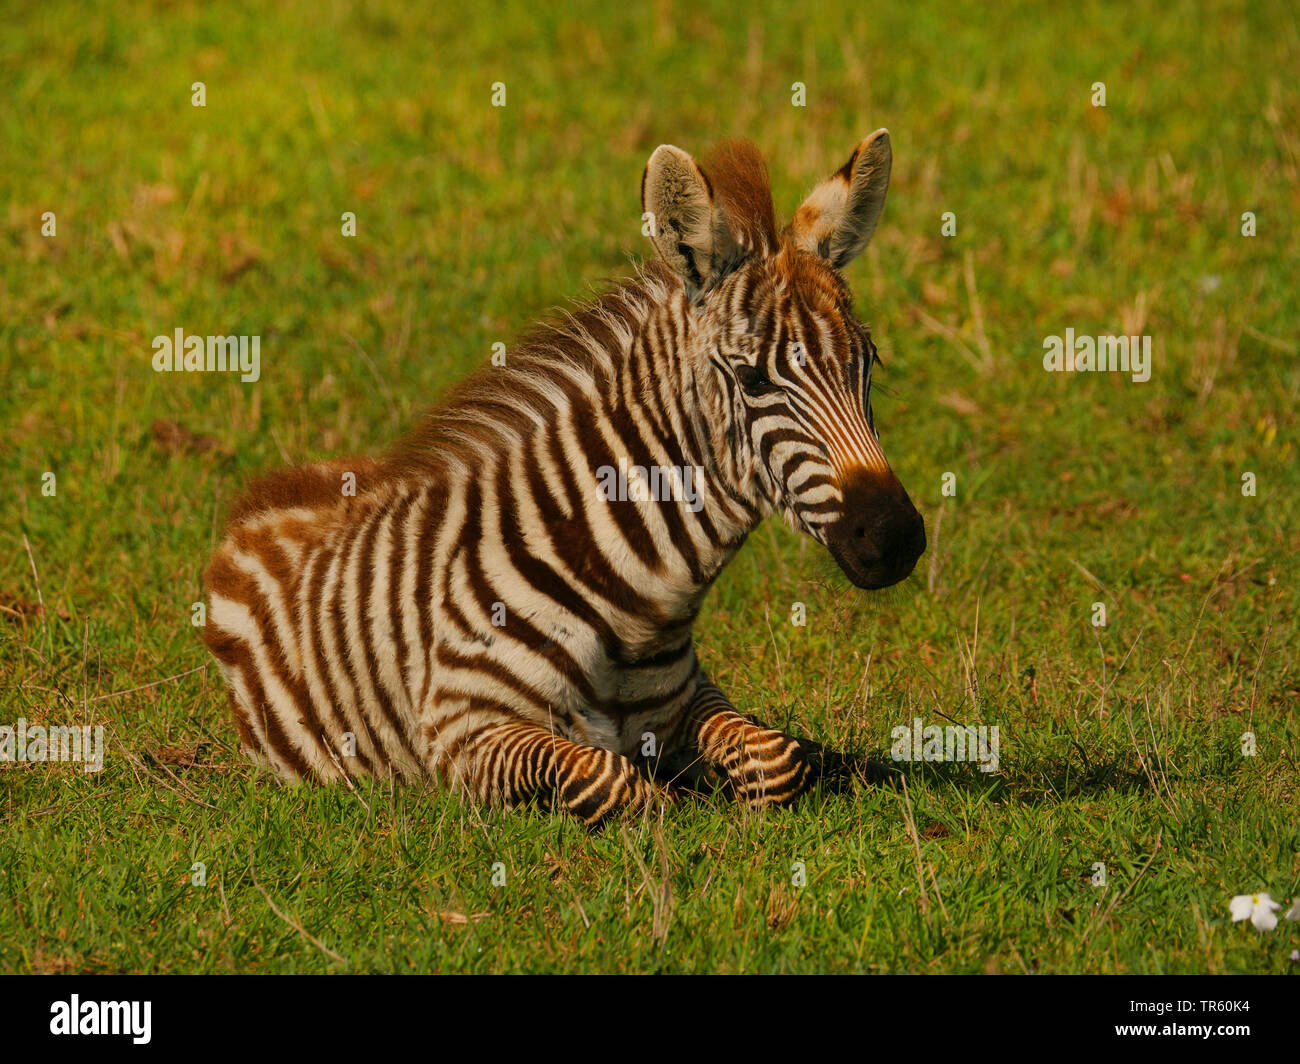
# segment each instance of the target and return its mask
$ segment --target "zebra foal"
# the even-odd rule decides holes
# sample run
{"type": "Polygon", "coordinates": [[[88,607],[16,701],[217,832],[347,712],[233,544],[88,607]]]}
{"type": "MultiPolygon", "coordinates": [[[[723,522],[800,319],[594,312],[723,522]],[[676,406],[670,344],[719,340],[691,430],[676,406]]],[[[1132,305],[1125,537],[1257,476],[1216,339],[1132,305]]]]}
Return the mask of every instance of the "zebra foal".
{"type": "Polygon", "coordinates": [[[907,577],[925,548],[924,524],[881,452],[869,399],[875,348],[840,272],[870,241],[884,205],[891,164],[889,134],[881,129],[860,143],[847,163],[813,191],[787,226],[778,231],[765,164],[752,144],[724,143],[704,165],[669,144],[654,151],[642,177],[642,198],[658,257],[612,291],[536,330],[507,353],[506,365],[486,367],[457,387],[387,456],[323,462],[273,474],[254,483],[235,506],[223,541],[204,574],[210,602],[204,639],[221,664],[243,748],[287,779],[341,780],[367,774],[433,780],[482,802],[512,804],[534,798],[563,807],[587,825],[657,799],[666,780],[688,781],[711,769],[724,773],[741,799],[755,806],[790,802],[813,781],[824,761],[816,747],[743,717],[700,669],[691,629],[710,585],[753,529],[772,511],[824,545],[855,586],[878,589],[907,577]]]}

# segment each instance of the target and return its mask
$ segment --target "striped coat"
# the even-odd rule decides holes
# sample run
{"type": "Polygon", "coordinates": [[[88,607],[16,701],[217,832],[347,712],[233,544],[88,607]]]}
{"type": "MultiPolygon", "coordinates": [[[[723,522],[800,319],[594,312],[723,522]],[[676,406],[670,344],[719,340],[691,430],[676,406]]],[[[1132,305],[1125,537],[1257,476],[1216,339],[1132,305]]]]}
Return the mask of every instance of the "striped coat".
{"type": "Polygon", "coordinates": [[[839,269],[866,246],[882,210],[891,157],[884,130],[862,142],[846,165],[817,187],[784,230],[776,229],[765,165],[749,144],[726,144],[703,166],[671,145],[657,148],[645,171],[641,193],[659,256],[632,278],[574,313],[545,325],[456,389],[394,451],[379,459],[341,459],[276,473],[253,484],[239,501],[205,577],[210,603],[204,638],[222,667],[243,747],[287,779],[343,780],[365,775],[430,778],[483,802],[513,804],[533,798],[565,808],[589,826],[625,807],[641,807],[710,771],[725,777],[740,798],[754,805],[790,802],[829,764],[816,745],[770,729],[738,713],[702,670],[692,642],[692,627],[708,588],[756,525],[774,510],[824,544],[853,583],[881,587],[907,576],[924,548],[923,524],[881,453],[868,398],[875,350],[839,269]]]}

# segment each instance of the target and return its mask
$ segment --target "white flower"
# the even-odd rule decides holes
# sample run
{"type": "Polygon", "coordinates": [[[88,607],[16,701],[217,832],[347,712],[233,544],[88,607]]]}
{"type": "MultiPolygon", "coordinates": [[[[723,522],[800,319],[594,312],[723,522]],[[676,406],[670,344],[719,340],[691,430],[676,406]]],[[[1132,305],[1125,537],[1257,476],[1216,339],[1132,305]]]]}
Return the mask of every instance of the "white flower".
{"type": "Polygon", "coordinates": [[[1230,904],[1230,912],[1234,923],[1249,919],[1259,931],[1270,931],[1277,927],[1278,920],[1276,913],[1282,907],[1266,893],[1234,896],[1230,904]]]}
{"type": "Polygon", "coordinates": [[[1300,921],[1300,897],[1293,898],[1291,906],[1284,915],[1287,920],[1294,921],[1300,921]]]}

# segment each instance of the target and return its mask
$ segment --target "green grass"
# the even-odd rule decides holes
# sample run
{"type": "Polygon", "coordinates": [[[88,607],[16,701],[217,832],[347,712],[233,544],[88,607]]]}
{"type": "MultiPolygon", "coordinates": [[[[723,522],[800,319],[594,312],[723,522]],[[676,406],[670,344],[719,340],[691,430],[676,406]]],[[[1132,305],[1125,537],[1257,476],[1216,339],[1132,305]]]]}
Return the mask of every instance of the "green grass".
{"type": "Polygon", "coordinates": [[[1295,923],[1267,935],[1228,920],[1228,898],[1242,892],[1300,895],[1297,624],[1300,193],[1300,27],[1289,3],[1178,3],[1145,13],[1100,6],[772,4],[742,17],[730,3],[505,6],[465,20],[400,3],[31,5],[0,33],[0,425],[0,722],[103,723],[110,747],[102,773],[49,764],[0,766],[0,971],[568,971],[1281,972],[1300,937],[1295,923]],[[772,723],[848,748],[886,753],[892,728],[914,718],[1000,726],[1001,766],[913,765],[906,793],[825,794],[763,817],[710,798],[588,837],[575,824],[536,810],[481,812],[418,789],[288,789],[258,775],[238,755],[222,688],[189,618],[225,509],[250,474],[286,461],[383,449],[441,392],[537,316],[646,255],[636,191],[646,157],[662,141],[699,153],[722,135],[750,135],[767,152],[783,212],[881,124],[894,138],[894,177],[882,229],[848,275],[886,360],[875,410],[886,451],[927,519],[931,548],[906,586],[875,596],[851,590],[817,546],[769,522],[722,577],[699,623],[700,655],[737,704],[772,723]],[[151,371],[151,337],[177,329],[262,336],[260,383],[151,371]],[[1153,335],[1152,380],[1044,373],[1041,341],[1064,331],[1153,335]],[[181,424],[191,442],[153,430],[159,418],[181,424]],[[357,212],[357,237],[340,236],[341,212],[357,212]],[[190,106],[192,82],[206,83],[207,108],[190,106]],[[942,212],[956,212],[957,236],[940,236],[942,212]],[[1256,213],[1258,236],[1241,236],[1242,212],[1256,213]],[[57,213],[57,237],[40,235],[45,210],[57,213]],[[1107,107],[1089,105],[1095,81],[1106,82],[1107,107]],[[507,84],[506,108],[489,106],[496,81],[507,84]],[[791,106],[793,82],[806,83],[807,107],[791,106]]]}

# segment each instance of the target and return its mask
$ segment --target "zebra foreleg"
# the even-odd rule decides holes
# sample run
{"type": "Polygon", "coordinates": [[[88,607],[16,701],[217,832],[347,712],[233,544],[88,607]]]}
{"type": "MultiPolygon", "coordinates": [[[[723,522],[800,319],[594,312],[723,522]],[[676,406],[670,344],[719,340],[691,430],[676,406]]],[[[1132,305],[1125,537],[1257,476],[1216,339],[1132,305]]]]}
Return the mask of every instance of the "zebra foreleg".
{"type": "Polygon", "coordinates": [[[721,691],[709,681],[702,680],[692,705],[688,720],[703,761],[719,767],[725,772],[739,798],[754,807],[788,804],[800,795],[815,776],[802,741],[766,727],[740,714],[721,691]]]}
{"type": "Polygon", "coordinates": [[[722,692],[709,681],[701,682],[689,719],[702,759],[724,770],[738,797],[754,807],[790,804],[819,780],[831,790],[841,790],[855,782],[864,784],[895,783],[901,775],[891,768],[869,759],[833,752],[810,740],[788,736],[739,713],[722,692]]]}
{"type": "Polygon", "coordinates": [[[456,736],[443,736],[431,724],[428,733],[430,762],[436,773],[462,794],[483,803],[512,807],[535,798],[548,806],[561,806],[591,830],[621,811],[638,811],[666,798],[627,758],[609,750],[574,743],[537,724],[498,710],[473,712],[476,719],[468,728],[456,729],[456,736]]]}

